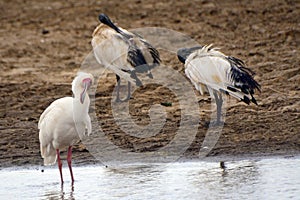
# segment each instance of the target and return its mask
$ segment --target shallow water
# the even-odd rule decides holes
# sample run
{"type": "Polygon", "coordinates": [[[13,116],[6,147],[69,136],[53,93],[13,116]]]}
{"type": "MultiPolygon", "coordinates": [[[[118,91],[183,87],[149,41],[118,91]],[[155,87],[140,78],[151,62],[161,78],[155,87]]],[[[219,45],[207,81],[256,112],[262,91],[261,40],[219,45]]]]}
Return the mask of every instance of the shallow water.
{"type": "Polygon", "coordinates": [[[0,170],[0,178],[1,182],[0,193],[0,199],[299,199],[300,193],[300,157],[293,158],[274,158],[258,160],[245,160],[226,162],[226,170],[221,169],[218,162],[190,161],[167,164],[147,165],[131,165],[121,166],[116,169],[107,168],[103,166],[86,166],[82,167],[78,166],[73,168],[75,178],[75,182],[73,186],[71,185],[69,173],[66,163],[63,171],[65,182],[62,187],[60,183],[58,170],[56,166],[43,168],[38,166],[27,168],[8,168],[0,170]]]}

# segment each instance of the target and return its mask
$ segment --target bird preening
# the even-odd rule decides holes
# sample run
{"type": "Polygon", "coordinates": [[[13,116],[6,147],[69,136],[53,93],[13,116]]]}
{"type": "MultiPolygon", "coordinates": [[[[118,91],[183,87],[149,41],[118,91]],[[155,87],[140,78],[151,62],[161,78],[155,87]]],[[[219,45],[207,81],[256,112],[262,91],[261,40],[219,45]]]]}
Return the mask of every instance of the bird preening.
{"type": "MultiPolygon", "coordinates": [[[[72,147],[83,135],[91,133],[91,120],[88,112],[90,103],[88,91],[95,80],[90,73],[79,72],[72,83],[73,97],[66,97],[55,100],[41,115],[38,124],[41,155],[44,160],[44,165],[53,165],[57,160],[61,181],[63,184],[62,164],[59,151],[68,148],[67,161],[71,176],[72,184],[74,180],[71,163],[72,159],[72,147]]],[[[248,104],[252,103],[257,104],[257,102],[253,95],[256,90],[260,91],[260,85],[253,78],[254,73],[246,66],[244,62],[237,58],[225,55],[216,49],[209,46],[198,46],[190,48],[182,48],[177,51],[177,56],[180,62],[184,63],[186,76],[191,80],[197,90],[202,94],[207,90],[215,100],[217,107],[217,114],[216,125],[223,124],[221,117],[221,110],[223,102],[222,95],[224,94],[229,95],[248,104]]],[[[99,63],[111,69],[116,73],[117,83],[117,97],[116,101],[124,101],[130,99],[130,82],[139,86],[143,84],[136,73],[145,73],[149,78],[153,78],[151,69],[159,65],[161,61],[159,53],[153,46],[140,36],[115,25],[105,14],[100,14],[99,19],[100,23],[93,32],[92,44],[95,57],[99,63]],[[125,78],[128,82],[128,93],[126,98],[121,100],[119,95],[120,83],[120,78],[125,78]]],[[[221,162],[221,168],[225,168],[225,164],[221,162]]]]}
{"type": "Polygon", "coordinates": [[[100,25],[97,26],[93,33],[92,44],[94,52],[95,57],[99,63],[112,70],[116,73],[117,85],[117,93],[116,102],[125,101],[129,99],[131,95],[130,92],[131,82],[141,87],[142,83],[136,73],[142,73],[147,74],[149,78],[153,78],[151,71],[153,68],[160,64],[161,61],[159,53],[153,46],[140,36],[115,25],[106,14],[100,14],[99,17],[100,25]],[[125,78],[128,82],[128,93],[125,99],[121,100],[119,95],[120,85],[120,77],[125,78]]]}
{"type": "MultiPolygon", "coordinates": [[[[260,90],[260,86],[253,78],[254,72],[245,66],[244,62],[237,58],[225,55],[216,49],[209,46],[195,46],[197,47],[179,49],[177,53],[180,61],[185,64],[185,74],[193,83],[196,88],[202,95],[206,88],[217,103],[217,123],[221,123],[222,93],[232,96],[248,104],[252,102],[257,105],[257,103],[253,95],[255,90],[260,90]]],[[[92,46],[94,50],[94,54],[98,62],[111,69],[116,73],[117,83],[117,96],[116,101],[121,101],[119,96],[120,82],[120,76],[128,80],[128,95],[124,100],[130,99],[130,83],[133,82],[138,86],[142,85],[136,73],[146,73],[152,79],[151,69],[160,64],[161,60],[158,51],[149,43],[140,36],[115,25],[106,14],[99,14],[99,20],[101,23],[93,32],[92,46]]]]}
{"type": "Polygon", "coordinates": [[[44,165],[52,165],[58,162],[58,166],[60,173],[61,181],[63,184],[62,165],[60,157],[60,151],[68,147],[67,160],[69,168],[72,182],[73,184],[74,180],[71,163],[72,159],[72,146],[80,139],[79,135],[91,134],[91,120],[88,113],[89,109],[90,101],[88,94],[88,91],[94,81],[93,77],[90,73],[79,72],[72,83],[72,90],[74,97],[66,97],[58,99],[51,103],[49,107],[47,107],[40,117],[38,124],[41,156],[44,160],[44,165]],[[80,113],[80,115],[76,114],[80,113]]]}
{"type": "Polygon", "coordinates": [[[255,90],[260,91],[260,85],[253,79],[254,72],[245,66],[244,62],[237,58],[225,55],[211,46],[200,46],[189,48],[183,48],[178,50],[177,55],[179,60],[184,63],[186,76],[191,80],[197,90],[202,94],[207,90],[215,100],[217,107],[217,117],[216,124],[222,124],[221,117],[221,109],[223,101],[222,98],[222,94],[229,95],[248,104],[251,102],[257,105],[257,102],[253,95],[255,90]]]}

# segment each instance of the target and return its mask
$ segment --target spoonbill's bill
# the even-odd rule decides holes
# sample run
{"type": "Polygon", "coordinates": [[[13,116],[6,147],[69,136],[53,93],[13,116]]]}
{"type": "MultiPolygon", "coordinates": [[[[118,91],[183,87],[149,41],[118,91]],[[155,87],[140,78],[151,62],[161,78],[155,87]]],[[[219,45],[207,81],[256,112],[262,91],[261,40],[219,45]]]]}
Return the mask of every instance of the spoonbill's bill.
{"type": "Polygon", "coordinates": [[[88,112],[89,110],[90,100],[87,92],[93,82],[93,76],[87,73],[79,72],[72,83],[72,87],[73,97],[66,97],[58,99],[51,103],[41,115],[38,124],[41,155],[44,160],[44,165],[51,165],[55,164],[57,159],[62,184],[63,183],[62,168],[62,163],[60,157],[60,151],[68,147],[67,160],[71,176],[72,184],[74,180],[71,163],[72,157],[72,145],[79,140],[79,134],[83,135],[87,132],[88,136],[91,132],[91,121],[88,112]]]}
{"type": "Polygon", "coordinates": [[[242,60],[229,56],[228,57],[210,45],[208,46],[200,46],[189,48],[182,48],[177,51],[177,55],[179,60],[184,63],[186,76],[191,80],[197,90],[203,95],[204,91],[208,90],[210,94],[215,100],[217,107],[217,119],[215,123],[218,125],[222,124],[221,117],[221,110],[223,101],[222,98],[222,94],[227,94],[248,104],[251,102],[257,105],[257,102],[253,95],[256,89],[260,92],[260,85],[253,79],[254,72],[245,66],[244,62],[242,60]]]}
{"type": "Polygon", "coordinates": [[[129,100],[130,96],[130,82],[134,83],[138,86],[141,86],[142,84],[138,77],[136,73],[146,73],[149,78],[153,78],[151,73],[151,69],[160,64],[160,59],[159,52],[155,48],[139,35],[130,32],[122,28],[117,26],[112,22],[108,16],[104,14],[100,14],[99,17],[100,25],[97,26],[93,33],[92,44],[94,50],[94,54],[98,62],[111,69],[116,73],[117,83],[117,94],[116,101],[121,101],[119,95],[120,81],[120,77],[125,78],[128,82],[128,95],[123,101],[129,100]]]}

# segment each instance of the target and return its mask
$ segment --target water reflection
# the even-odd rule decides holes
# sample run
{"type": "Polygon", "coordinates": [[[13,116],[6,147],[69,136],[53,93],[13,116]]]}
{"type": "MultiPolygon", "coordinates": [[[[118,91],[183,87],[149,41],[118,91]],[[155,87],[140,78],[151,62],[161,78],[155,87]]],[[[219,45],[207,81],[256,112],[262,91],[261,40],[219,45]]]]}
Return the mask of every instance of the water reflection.
{"type": "Polygon", "coordinates": [[[236,197],[237,199],[239,195],[243,195],[248,196],[246,195],[254,194],[257,189],[256,184],[260,177],[260,172],[259,174],[257,163],[253,161],[249,161],[251,162],[243,163],[242,165],[238,164],[228,168],[223,171],[221,176],[218,182],[219,188],[218,186],[218,190],[222,191],[219,196],[226,198],[226,197],[231,198],[236,197]],[[237,195],[237,191],[239,192],[237,195]],[[223,189],[226,188],[226,190],[223,189]]]}
{"type": "Polygon", "coordinates": [[[185,198],[192,199],[196,197],[209,198],[213,196],[221,198],[233,198],[237,190],[244,194],[254,192],[256,188],[251,186],[256,184],[255,183],[259,176],[256,163],[253,161],[240,164],[232,163],[224,170],[219,167],[219,164],[214,162],[210,163],[203,162],[175,163],[166,165],[150,166],[139,166],[120,169],[107,169],[107,174],[110,178],[118,180],[118,184],[109,189],[113,192],[119,184],[123,193],[122,197],[127,197],[131,199],[142,197],[148,199],[158,198],[161,199],[185,198]],[[216,191],[219,191],[218,196],[216,196],[216,191]],[[123,179],[125,183],[121,183],[123,179]],[[144,194],[144,196],[140,196],[140,194],[144,194]]]}
{"type": "Polygon", "coordinates": [[[66,182],[62,185],[60,184],[59,175],[56,168],[47,168],[43,173],[39,170],[31,169],[14,169],[0,170],[0,178],[1,182],[0,195],[4,199],[271,199],[275,199],[298,198],[300,194],[300,164],[300,158],[293,159],[267,159],[258,161],[254,160],[245,160],[230,162],[225,162],[225,170],[221,168],[219,162],[186,162],[166,164],[148,165],[133,165],[123,166],[117,169],[101,166],[74,167],[75,182],[73,186],[67,174],[68,168],[62,168],[66,175],[66,182]]]}
{"type": "Polygon", "coordinates": [[[75,200],[75,199],[73,195],[74,190],[74,186],[73,184],[69,185],[60,184],[60,189],[58,188],[56,189],[54,188],[46,192],[42,198],[42,199],[57,200],[64,200],[66,199],[71,200],[75,200]],[[68,189],[65,189],[66,188],[68,189]]]}
{"type": "Polygon", "coordinates": [[[245,186],[253,184],[259,175],[255,163],[249,163],[238,165],[231,164],[224,170],[219,167],[218,163],[206,163],[204,162],[200,164],[198,163],[189,163],[184,169],[179,166],[170,166],[163,174],[160,178],[161,181],[168,183],[168,189],[167,191],[170,195],[166,197],[176,197],[180,196],[185,198],[196,197],[206,198],[211,199],[212,197],[217,198],[226,199],[227,197],[231,199],[236,192],[238,191],[243,193],[243,191],[252,192],[245,186]]]}

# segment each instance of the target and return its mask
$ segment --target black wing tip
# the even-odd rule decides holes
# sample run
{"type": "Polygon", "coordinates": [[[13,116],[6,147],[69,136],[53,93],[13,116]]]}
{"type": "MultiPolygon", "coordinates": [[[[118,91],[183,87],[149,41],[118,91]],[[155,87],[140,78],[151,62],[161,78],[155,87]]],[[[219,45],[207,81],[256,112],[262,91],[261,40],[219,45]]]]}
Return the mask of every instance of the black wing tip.
{"type": "MultiPolygon", "coordinates": [[[[246,67],[245,66],[244,60],[243,62],[241,59],[231,56],[227,56],[227,59],[233,62],[234,63],[235,63],[242,67],[246,67]]],[[[252,72],[250,69],[249,70],[252,72]]]]}
{"type": "MultiPolygon", "coordinates": [[[[256,99],[253,97],[254,91],[255,90],[259,90],[257,91],[261,92],[260,88],[262,87],[260,85],[253,77],[255,74],[252,70],[246,67],[244,62],[241,60],[237,58],[231,56],[227,56],[227,60],[230,62],[231,68],[231,78],[235,83],[235,87],[241,89],[242,93],[246,94],[241,100],[242,101],[249,105],[251,102],[258,106],[256,99]],[[246,95],[250,94],[251,96],[251,100],[250,98],[246,96],[246,95]]],[[[226,88],[234,92],[235,88],[229,87],[226,88]]]]}
{"type": "Polygon", "coordinates": [[[258,105],[258,104],[255,98],[252,97],[251,101],[256,105],[258,105]]]}
{"type": "Polygon", "coordinates": [[[128,55],[127,56],[127,60],[132,66],[136,68],[139,67],[140,67],[142,70],[144,66],[148,64],[147,63],[144,56],[141,51],[141,50],[135,47],[131,46],[132,47],[129,47],[128,55]]]}
{"type": "Polygon", "coordinates": [[[145,40],[142,40],[142,41],[148,49],[153,59],[153,64],[156,65],[154,64],[160,65],[161,61],[160,55],[158,51],[158,50],[145,40]]]}
{"type": "Polygon", "coordinates": [[[242,101],[248,105],[252,102],[253,103],[256,105],[258,105],[257,101],[256,100],[253,96],[252,96],[251,100],[249,97],[245,96],[244,95],[243,99],[240,100],[242,101]]]}
{"type": "Polygon", "coordinates": [[[256,88],[260,93],[261,91],[261,86],[257,81],[256,83],[256,88]]]}
{"type": "Polygon", "coordinates": [[[246,96],[244,96],[242,100],[241,98],[242,101],[249,105],[250,103],[250,99],[246,96]]]}
{"type": "Polygon", "coordinates": [[[238,87],[238,85],[235,85],[236,87],[241,88],[242,92],[247,93],[245,94],[253,93],[251,94],[255,93],[252,91],[256,89],[261,92],[260,88],[261,86],[260,85],[253,77],[255,74],[251,69],[246,67],[243,61],[239,59],[234,57],[228,56],[227,59],[230,63],[231,67],[231,78],[234,82],[239,83],[240,83],[238,87]]]}

